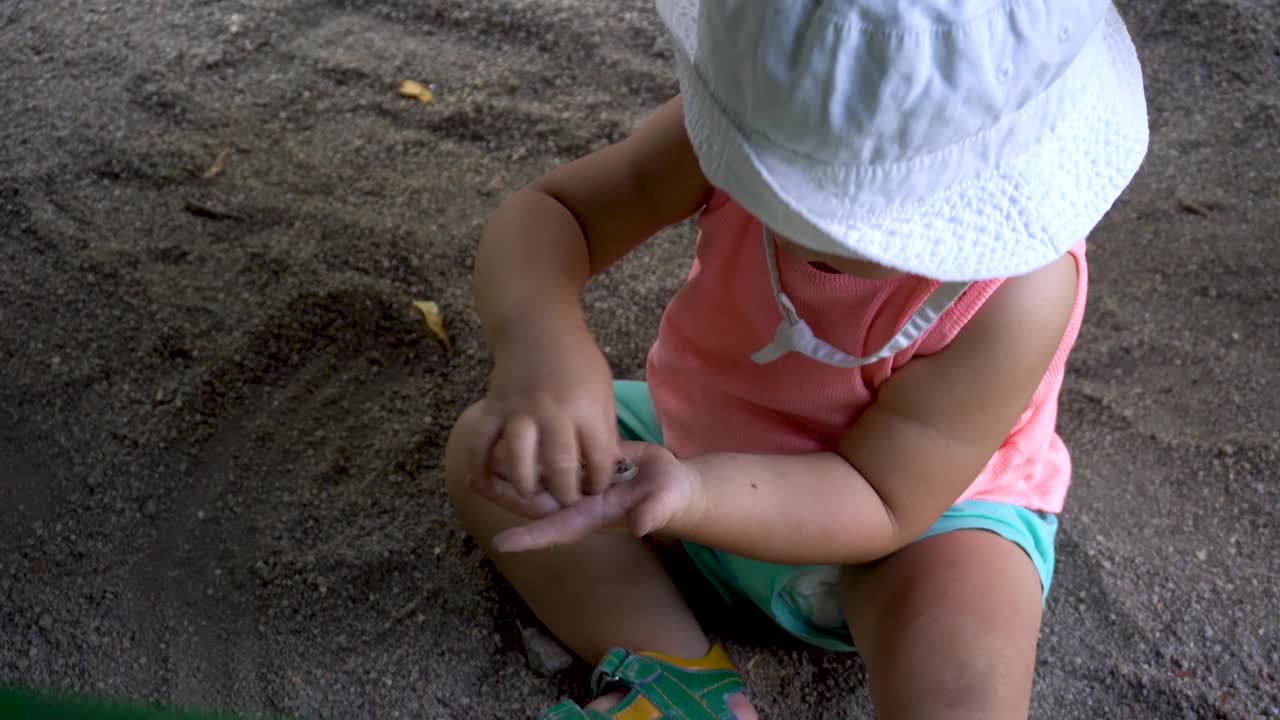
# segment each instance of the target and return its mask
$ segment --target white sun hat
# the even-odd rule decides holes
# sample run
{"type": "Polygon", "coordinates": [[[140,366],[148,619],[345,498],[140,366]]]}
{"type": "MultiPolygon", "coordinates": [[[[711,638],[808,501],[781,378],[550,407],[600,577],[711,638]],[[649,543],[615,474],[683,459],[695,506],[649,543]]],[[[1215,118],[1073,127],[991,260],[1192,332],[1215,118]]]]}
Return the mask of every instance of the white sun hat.
{"type": "Polygon", "coordinates": [[[673,37],[687,130],[706,177],[779,235],[818,252],[859,258],[942,281],[969,281],[1023,274],[1052,262],[1092,230],[1136,173],[1147,150],[1148,126],[1141,70],[1125,25],[1107,0],[657,0],[658,11],[673,37]]]}

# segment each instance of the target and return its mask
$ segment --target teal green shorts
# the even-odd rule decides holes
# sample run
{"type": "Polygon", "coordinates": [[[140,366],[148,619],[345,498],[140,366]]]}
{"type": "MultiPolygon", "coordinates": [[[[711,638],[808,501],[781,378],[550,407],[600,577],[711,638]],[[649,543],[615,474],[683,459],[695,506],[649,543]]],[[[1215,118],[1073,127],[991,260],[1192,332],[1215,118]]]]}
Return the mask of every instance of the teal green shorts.
{"type": "MultiPolygon", "coordinates": [[[[684,543],[686,551],[694,563],[728,602],[749,599],[789,632],[807,642],[827,649],[848,651],[854,649],[839,600],[840,567],[780,565],[748,559],[694,543],[684,543]]],[[[922,535],[921,539],[956,530],[981,529],[995,533],[1021,547],[1032,561],[1041,579],[1043,594],[1047,596],[1054,568],[1054,542],[1058,523],[1056,516],[1005,503],[970,500],[956,504],[922,535]]],[[[617,381],[614,386],[619,428],[624,439],[661,444],[662,436],[646,383],[635,381],[617,381]]]]}

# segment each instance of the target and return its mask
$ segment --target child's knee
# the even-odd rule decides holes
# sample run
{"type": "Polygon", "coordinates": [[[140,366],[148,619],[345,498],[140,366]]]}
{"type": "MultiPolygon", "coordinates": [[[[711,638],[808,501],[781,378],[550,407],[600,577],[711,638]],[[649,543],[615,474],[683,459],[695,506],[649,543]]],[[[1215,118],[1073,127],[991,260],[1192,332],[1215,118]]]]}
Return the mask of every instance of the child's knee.
{"type": "MultiPolygon", "coordinates": [[[[995,710],[1010,705],[1009,690],[1001,682],[1008,674],[997,660],[976,653],[960,654],[950,662],[935,668],[931,674],[912,675],[906,667],[901,682],[910,685],[902,691],[918,696],[918,706],[940,714],[934,717],[998,717],[995,710]]],[[[1021,701],[1013,698],[1015,705],[1021,701]]]]}
{"type": "Polygon", "coordinates": [[[1034,666],[1034,650],[1026,652],[1025,643],[1009,637],[977,620],[971,623],[955,613],[940,609],[931,619],[923,617],[894,632],[879,649],[882,655],[868,665],[872,673],[873,694],[878,701],[895,708],[912,708],[915,716],[959,718],[991,718],[1026,717],[1026,704],[1029,700],[1034,666]]]}

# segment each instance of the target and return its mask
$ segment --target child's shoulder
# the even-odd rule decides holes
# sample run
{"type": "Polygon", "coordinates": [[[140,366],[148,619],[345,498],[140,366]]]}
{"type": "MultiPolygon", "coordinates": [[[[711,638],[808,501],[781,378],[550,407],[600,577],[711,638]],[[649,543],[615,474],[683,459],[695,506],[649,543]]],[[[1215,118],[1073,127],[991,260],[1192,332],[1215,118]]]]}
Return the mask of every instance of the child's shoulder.
{"type": "Polygon", "coordinates": [[[1051,357],[1060,345],[1071,323],[1079,301],[1082,268],[1075,253],[1066,253],[1053,262],[1030,273],[1004,279],[956,338],[983,350],[983,354],[1002,353],[1051,357]]]}

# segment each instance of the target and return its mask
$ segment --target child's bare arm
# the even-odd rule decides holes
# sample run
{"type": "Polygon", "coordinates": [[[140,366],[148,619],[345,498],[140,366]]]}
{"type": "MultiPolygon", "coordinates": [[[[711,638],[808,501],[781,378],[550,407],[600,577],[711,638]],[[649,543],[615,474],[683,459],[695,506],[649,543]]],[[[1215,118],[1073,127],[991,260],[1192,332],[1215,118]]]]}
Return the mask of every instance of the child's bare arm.
{"type": "Polygon", "coordinates": [[[709,190],[685,132],[680,100],[667,103],[629,139],[559,168],[514,194],[501,205],[485,228],[478,253],[474,281],[475,304],[496,362],[481,421],[466,446],[470,477],[477,478],[488,472],[496,442],[501,444],[507,480],[526,498],[545,488],[562,504],[574,504],[583,492],[598,492],[608,485],[618,453],[609,367],[588,331],[579,298],[586,282],[660,229],[690,216],[704,203],[709,190]],[[582,462],[588,467],[585,479],[579,476],[582,462]]]}
{"type": "Polygon", "coordinates": [[[948,348],[934,356],[914,359],[881,387],[877,399],[842,440],[837,451],[789,456],[711,455],[689,461],[697,473],[695,500],[665,533],[757,559],[793,564],[860,563],[883,557],[917,538],[954,502],[986,465],[1029,403],[1059,345],[1073,309],[1076,285],[1075,260],[1068,256],[1033,274],[1006,281],[948,348]]]}
{"type": "Polygon", "coordinates": [[[493,350],[501,350],[508,335],[524,337],[547,329],[584,328],[578,298],[590,277],[611,265],[662,228],[690,217],[705,201],[710,191],[685,132],[679,98],[666,103],[632,137],[554,170],[511,196],[499,208],[486,226],[476,261],[475,286],[477,308],[493,350]]]}

